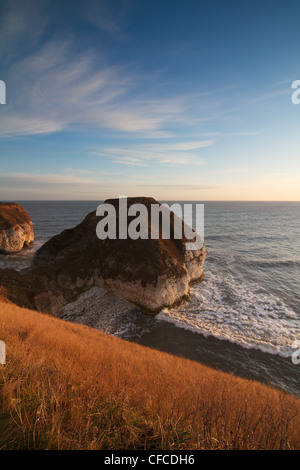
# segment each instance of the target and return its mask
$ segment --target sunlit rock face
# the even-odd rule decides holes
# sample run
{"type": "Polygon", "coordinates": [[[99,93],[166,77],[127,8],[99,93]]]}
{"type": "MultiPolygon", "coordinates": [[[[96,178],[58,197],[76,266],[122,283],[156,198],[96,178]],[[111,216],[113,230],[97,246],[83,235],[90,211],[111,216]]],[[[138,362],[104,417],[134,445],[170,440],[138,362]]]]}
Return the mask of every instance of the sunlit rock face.
{"type": "Polygon", "coordinates": [[[0,203],[0,252],[7,254],[17,252],[30,245],[34,240],[33,224],[27,212],[21,205],[14,203],[0,203]]]}
{"type": "MultiPolygon", "coordinates": [[[[145,238],[131,239],[120,239],[117,229],[116,239],[99,239],[96,233],[96,228],[101,218],[93,211],[75,228],[66,230],[51,239],[37,251],[30,271],[40,285],[39,292],[34,296],[35,308],[57,314],[65,304],[72,301],[80,294],[95,286],[111,290],[119,296],[137,306],[146,313],[155,314],[163,308],[173,306],[189,298],[190,292],[189,287],[191,282],[200,281],[204,278],[203,267],[206,254],[204,244],[197,250],[186,250],[187,239],[183,236],[179,239],[174,239],[174,213],[170,214],[171,239],[162,239],[160,227],[154,227],[150,216],[152,204],[160,204],[152,198],[127,198],[127,210],[134,204],[142,204],[147,208],[149,217],[142,222],[145,238]],[[150,239],[153,231],[158,233],[157,239],[150,239]]],[[[119,227],[119,198],[105,201],[115,207],[116,215],[116,226],[119,227]]],[[[135,217],[131,216],[127,221],[128,227],[135,217]]]]}

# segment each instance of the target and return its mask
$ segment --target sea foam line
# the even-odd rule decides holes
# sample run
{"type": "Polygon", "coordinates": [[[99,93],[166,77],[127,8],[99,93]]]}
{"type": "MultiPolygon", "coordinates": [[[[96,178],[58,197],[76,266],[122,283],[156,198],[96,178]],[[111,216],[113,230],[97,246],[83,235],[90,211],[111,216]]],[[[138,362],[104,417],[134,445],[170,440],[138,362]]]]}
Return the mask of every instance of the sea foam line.
{"type": "Polygon", "coordinates": [[[156,319],[173,323],[177,326],[206,336],[210,336],[237,344],[248,349],[257,349],[267,353],[278,355],[284,357],[291,357],[293,351],[292,344],[295,339],[300,339],[299,317],[278,298],[252,282],[238,278],[227,271],[216,272],[216,268],[212,265],[206,268],[206,280],[202,283],[191,287],[191,301],[176,309],[162,311],[156,319]]]}

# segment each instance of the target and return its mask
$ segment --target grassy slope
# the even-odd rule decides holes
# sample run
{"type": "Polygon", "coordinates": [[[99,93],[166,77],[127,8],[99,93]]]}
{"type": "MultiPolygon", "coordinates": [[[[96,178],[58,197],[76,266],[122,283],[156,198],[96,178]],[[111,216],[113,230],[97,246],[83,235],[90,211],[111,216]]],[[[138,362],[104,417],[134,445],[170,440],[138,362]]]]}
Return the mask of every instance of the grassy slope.
{"type": "Polygon", "coordinates": [[[187,449],[274,448],[300,448],[300,401],[266,386],[222,373],[188,360],[182,359],[103,334],[85,326],[71,324],[41,313],[23,309],[9,303],[0,303],[0,338],[6,342],[7,354],[7,365],[0,365],[1,412],[0,417],[0,449],[13,448],[56,449],[187,449]]]}

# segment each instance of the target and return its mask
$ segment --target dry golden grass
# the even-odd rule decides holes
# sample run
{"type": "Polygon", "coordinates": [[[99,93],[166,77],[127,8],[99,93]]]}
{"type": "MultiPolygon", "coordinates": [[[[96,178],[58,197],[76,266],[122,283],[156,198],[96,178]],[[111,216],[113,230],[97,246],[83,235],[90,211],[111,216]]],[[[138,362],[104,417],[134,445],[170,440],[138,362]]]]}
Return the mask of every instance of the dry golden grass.
{"type": "Polygon", "coordinates": [[[261,384],[222,373],[188,360],[182,359],[103,334],[85,326],[71,324],[47,315],[24,309],[8,303],[0,303],[0,338],[6,342],[7,364],[0,366],[1,409],[0,422],[0,449],[204,449],[300,449],[300,405],[298,399],[261,384]]]}

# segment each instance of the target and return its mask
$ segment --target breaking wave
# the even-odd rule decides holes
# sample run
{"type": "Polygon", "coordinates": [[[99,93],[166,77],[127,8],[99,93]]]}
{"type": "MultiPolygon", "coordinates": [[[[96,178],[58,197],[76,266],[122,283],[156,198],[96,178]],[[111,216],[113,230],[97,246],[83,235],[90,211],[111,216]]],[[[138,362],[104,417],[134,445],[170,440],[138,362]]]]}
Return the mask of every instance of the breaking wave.
{"type": "Polygon", "coordinates": [[[289,308],[278,298],[253,282],[234,275],[224,268],[222,271],[212,263],[208,261],[206,265],[206,276],[204,282],[191,287],[191,299],[187,304],[175,309],[162,311],[157,318],[174,324],[178,327],[187,329],[205,336],[209,336],[235,343],[247,349],[251,348],[258,349],[266,353],[274,354],[284,357],[290,357],[293,351],[292,346],[293,341],[300,337],[300,329],[299,318],[295,312],[289,308]]]}

